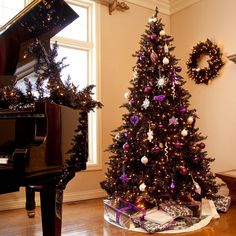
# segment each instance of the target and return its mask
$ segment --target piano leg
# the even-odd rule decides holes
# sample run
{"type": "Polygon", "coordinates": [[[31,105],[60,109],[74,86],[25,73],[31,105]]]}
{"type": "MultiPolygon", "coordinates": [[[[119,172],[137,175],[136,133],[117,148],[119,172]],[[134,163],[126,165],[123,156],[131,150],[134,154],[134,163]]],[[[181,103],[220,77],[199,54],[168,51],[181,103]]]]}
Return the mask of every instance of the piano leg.
{"type": "Polygon", "coordinates": [[[62,216],[62,207],[63,195],[63,191],[58,189],[50,189],[46,188],[46,189],[42,188],[40,191],[41,211],[42,216],[42,220],[43,236],[61,236],[62,216]]]}
{"type": "Polygon", "coordinates": [[[35,192],[30,186],[26,186],[25,190],[26,192],[26,206],[25,206],[26,208],[28,217],[32,218],[33,217],[35,216],[35,192]]]}

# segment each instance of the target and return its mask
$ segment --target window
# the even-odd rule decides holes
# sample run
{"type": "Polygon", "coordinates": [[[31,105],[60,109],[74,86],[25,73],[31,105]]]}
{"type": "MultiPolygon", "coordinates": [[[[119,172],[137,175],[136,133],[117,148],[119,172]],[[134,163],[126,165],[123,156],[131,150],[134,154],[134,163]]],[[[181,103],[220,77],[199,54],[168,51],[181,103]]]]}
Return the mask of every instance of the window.
{"type": "Polygon", "coordinates": [[[15,0],[13,5],[13,1],[5,0],[0,0],[0,24],[1,26],[8,22],[8,21],[23,9],[26,4],[26,1],[24,0],[15,0]]]}
{"type": "MultiPolygon", "coordinates": [[[[94,99],[99,100],[98,87],[97,79],[99,74],[97,65],[98,59],[98,43],[99,35],[97,34],[99,31],[97,27],[99,26],[98,19],[99,19],[97,5],[94,0],[68,0],[66,1],[79,16],[76,20],[66,27],[51,39],[51,44],[57,42],[58,46],[58,60],[66,56],[65,63],[70,66],[64,68],[62,72],[62,79],[66,80],[69,74],[72,82],[78,87],[79,91],[90,84],[96,85],[94,99]]],[[[88,169],[95,169],[100,168],[101,163],[98,157],[98,151],[100,150],[98,141],[98,129],[99,123],[98,121],[99,111],[89,113],[89,154],[88,169]]],[[[31,1],[21,0],[14,0],[14,5],[12,0],[0,0],[0,24],[4,24],[26,6],[31,1]]]]}

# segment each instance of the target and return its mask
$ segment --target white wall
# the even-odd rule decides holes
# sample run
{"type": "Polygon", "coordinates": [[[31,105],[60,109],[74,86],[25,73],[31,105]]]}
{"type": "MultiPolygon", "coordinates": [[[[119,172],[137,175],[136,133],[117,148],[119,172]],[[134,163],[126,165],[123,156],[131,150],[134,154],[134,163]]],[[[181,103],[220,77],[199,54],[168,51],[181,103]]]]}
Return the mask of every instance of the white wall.
{"type": "MultiPolygon", "coordinates": [[[[135,64],[135,60],[132,56],[138,48],[141,35],[144,31],[145,26],[155,10],[153,10],[129,3],[130,9],[124,12],[116,11],[109,15],[107,6],[101,5],[101,59],[100,63],[101,67],[101,101],[104,106],[101,112],[101,137],[102,147],[100,151],[100,156],[102,159],[102,167],[100,170],[90,171],[85,171],[77,173],[75,178],[70,181],[64,193],[64,201],[74,201],[98,197],[105,196],[105,192],[100,187],[100,182],[106,178],[104,174],[107,168],[105,164],[108,157],[108,153],[104,151],[111,143],[111,131],[120,126],[122,122],[121,117],[124,112],[125,111],[119,108],[125,101],[124,94],[129,86],[129,82],[132,78],[132,68],[135,64]]],[[[0,195],[0,210],[20,207],[24,207],[25,196],[23,188],[20,192],[0,195]]],[[[169,22],[170,19],[168,15],[160,14],[166,27],[166,32],[169,32],[170,25],[169,22]]]]}
{"type": "Polygon", "coordinates": [[[225,56],[236,53],[236,13],[235,15],[236,4],[236,0],[202,0],[187,8],[176,13],[171,16],[171,33],[175,39],[174,43],[176,47],[175,54],[180,59],[183,70],[182,74],[187,80],[187,88],[192,95],[191,101],[192,107],[197,109],[198,115],[200,119],[197,124],[202,134],[208,136],[206,143],[206,148],[209,156],[217,159],[212,164],[212,170],[216,172],[236,168],[236,157],[235,153],[236,137],[236,65],[226,60],[226,64],[220,72],[220,75],[209,85],[198,85],[186,76],[186,63],[192,48],[195,45],[200,41],[204,41],[208,38],[215,41],[222,49],[225,56]]]}

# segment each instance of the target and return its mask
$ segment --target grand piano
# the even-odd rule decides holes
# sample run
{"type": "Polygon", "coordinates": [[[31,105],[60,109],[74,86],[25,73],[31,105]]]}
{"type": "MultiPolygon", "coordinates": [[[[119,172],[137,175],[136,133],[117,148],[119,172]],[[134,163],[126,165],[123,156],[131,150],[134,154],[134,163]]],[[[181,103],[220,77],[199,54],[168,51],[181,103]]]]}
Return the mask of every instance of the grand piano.
{"type": "MultiPolygon", "coordinates": [[[[36,101],[30,109],[13,110],[8,107],[0,107],[0,194],[8,193],[18,191],[20,187],[25,187],[26,191],[26,208],[29,213],[29,217],[33,215],[35,206],[34,197],[35,191],[39,191],[40,195],[43,236],[61,236],[61,220],[63,192],[67,184],[74,176],[76,172],[86,168],[86,161],[76,162],[66,160],[65,154],[70,148],[71,142],[76,126],[68,126],[70,117],[76,117],[77,120],[81,114],[85,114],[63,105],[50,102],[36,101]]],[[[23,53],[32,42],[41,41],[47,45],[46,49],[50,47],[50,38],[76,19],[79,16],[73,11],[71,7],[62,0],[35,0],[16,16],[0,29],[0,88],[12,85],[13,82],[19,79],[17,72],[28,66],[28,70],[33,74],[32,57],[25,58],[23,53]]],[[[87,140],[84,140],[81,153],[87,156],[87,140]]],[[[84,127],[84,133],[88,127],[84,127]]]]}

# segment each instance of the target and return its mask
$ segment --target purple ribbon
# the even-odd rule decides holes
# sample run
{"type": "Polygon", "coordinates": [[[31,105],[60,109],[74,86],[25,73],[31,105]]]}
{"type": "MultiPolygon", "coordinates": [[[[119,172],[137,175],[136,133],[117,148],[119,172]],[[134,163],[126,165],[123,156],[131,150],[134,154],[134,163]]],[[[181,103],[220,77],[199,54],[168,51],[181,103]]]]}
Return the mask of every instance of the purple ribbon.
{"type": "Polygon", "coordinates": [[[154,100],[160,102],[161,102],[165,99],[166,95],[157,95],[159,96],[154,96],[154,100]]]}
{"type": "Polygon", "coordinates": [[[128,202],[127,202],[121,198],[119,198],[119,202],[125,204],[123,205],[127,205],[125,207],[118,209],[117,210],[116,219],[116,223],[120,224],[119,223],[120,217],[121,214],[127,212],[125,211],[130,210],[132,209],[142,213],[143,217],[146,213],[146,211],[128,202]]]}

